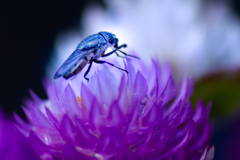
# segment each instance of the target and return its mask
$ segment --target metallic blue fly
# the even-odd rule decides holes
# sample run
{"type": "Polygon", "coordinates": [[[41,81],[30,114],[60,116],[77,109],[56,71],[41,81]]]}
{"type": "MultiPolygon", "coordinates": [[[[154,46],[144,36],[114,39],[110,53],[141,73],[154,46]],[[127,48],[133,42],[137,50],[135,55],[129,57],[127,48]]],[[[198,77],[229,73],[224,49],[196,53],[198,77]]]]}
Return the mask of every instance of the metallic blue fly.
{"type": "Polygon", "coordinates": [[[90,79],[86,77],[90,70],[93,62],[100,64],[101,64],[105,63],[124,71],[128,73],[129,72],[125,70],[116,66],[111,63],[105,61],[99,60],[97,60],[101,57],[105,57],[109,56],[114,53],[119,57],[125,58],[125,57],[118,55],[117,51],[121,52],[122,53],[126,56],[128,56],[141,59],[137,57],[132,55],[127,54],[119,49],[124,48],[128,47],[127,46],[126,44],[121,44],[123,45],[118,46],[118,40],[114,34],[107,32],[99,32],[98,34],[94,34],[87,37],[82,41],[79,44],[75,50],[60,67],[55,74],[53,78],[56,79],[60,77],[65,77],[63,78],[68,79],[77,75],[89,62],[89,66],[87,70],[84,75],[84,77],[88,82],[89,80],[90,79]],[[114,50],[108,53],[104,54],[108,47],[114,47],[114,50]]]}

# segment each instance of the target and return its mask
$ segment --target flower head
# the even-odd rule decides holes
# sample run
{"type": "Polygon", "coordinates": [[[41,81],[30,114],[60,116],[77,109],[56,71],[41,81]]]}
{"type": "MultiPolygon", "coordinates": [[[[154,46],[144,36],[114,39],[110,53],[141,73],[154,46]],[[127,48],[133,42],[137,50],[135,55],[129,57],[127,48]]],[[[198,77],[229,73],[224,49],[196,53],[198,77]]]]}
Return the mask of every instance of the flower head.
{"type": "Polygon", "coordinates": [[[208,116],[210,109],[210,104],[205,108],[201,100],[196,107],[195,111],[193,111],[189,98],[193,91],[192,79],[185,78],[180,86],[178,90],[176,90],[172,74],[168,64],[161,66],[153,60],[153,68],[150,70],[140,62],[132,63],[127,60],[124,67],[129,71],[129,75],[123,75],[118,79],[106,69],[102,71],[98,70],[90,79],[89,84],[80,83],[82,78],[80,74],[73,81],[67,82],[63,80],[55,84],[46,84],[49,101],[42,101],[31,91],[33,101],[29,101],[27,104],[28,109],[23,108],[31,125],[21,124],[22,132],[27,136],[30,143],[38,155],[43,159],[151,159],[201,159],[212,159],[213,149],[210,149],[210,139],[211,131],[208,116]],[[138,66],[139,71],[133,66],[138,66]]]}

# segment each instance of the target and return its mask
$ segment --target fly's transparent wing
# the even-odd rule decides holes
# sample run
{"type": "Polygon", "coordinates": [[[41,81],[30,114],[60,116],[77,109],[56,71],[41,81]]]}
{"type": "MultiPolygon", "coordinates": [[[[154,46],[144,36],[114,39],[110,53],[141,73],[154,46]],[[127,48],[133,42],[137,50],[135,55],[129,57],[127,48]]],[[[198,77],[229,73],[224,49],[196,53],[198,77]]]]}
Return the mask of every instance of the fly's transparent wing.
{"type": "Polygon", "coordinates": [[[67,58],[67,59],[61,66],[57,71],[55,74],[53,78],[56,79],[62,76],[66,73],[80,61],[78,60],[80,60],[86,56],[87,56],[87,55],[89,51],[81,51],[77,49],[67,58]]]}

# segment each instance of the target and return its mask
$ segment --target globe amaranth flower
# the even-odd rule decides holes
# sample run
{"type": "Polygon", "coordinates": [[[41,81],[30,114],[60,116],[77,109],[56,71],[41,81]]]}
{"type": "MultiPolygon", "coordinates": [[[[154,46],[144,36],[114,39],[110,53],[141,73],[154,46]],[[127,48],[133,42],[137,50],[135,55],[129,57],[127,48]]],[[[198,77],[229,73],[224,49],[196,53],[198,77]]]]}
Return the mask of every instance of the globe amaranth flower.
{"type": "MultiPolygon", "coordinates": [[[[213,159],[213,150],[210,145],[211,128],[208,118],[208,114],[210,110],[210,104],[205,108],[201,99],[193,112],[189,97],[193,91],[193,86],[192,79],[185,78],[177,91],[169,65],[165,64],[161,67],[156,61],[152,61],[153,66],[150,70],[140,62],[126,60],[125,68],[129,73],[115,76],[106,69],[102,71],[98,70],[90,79],[89,83],[85,84],[80,81],[85,81],[80,74],[73,81],[66,81],[61,79],[59,83],[46,83],[49,100],[44,101],[39,98],[31,91],[33,100],[27,103],[28,109],[23,108],[31,125],[21,122],[20,129],[28,138],[29,142],[39,156],[43,159],[152,159],[160,159],[158,160],[173,159],[181,160],[190,159],[213,159]]],[[[114,73],[118,71],[114,67],[114,73]]]]}
{"type": "Polygon", "coordinates": [[[0,159],[3,160],[40,160],[36,154],[33,151],[27,141],[26,137],[25,137],[20,133],[19,133],[9,119],[7,119],[1,111],[0,109],[0,159]]]}

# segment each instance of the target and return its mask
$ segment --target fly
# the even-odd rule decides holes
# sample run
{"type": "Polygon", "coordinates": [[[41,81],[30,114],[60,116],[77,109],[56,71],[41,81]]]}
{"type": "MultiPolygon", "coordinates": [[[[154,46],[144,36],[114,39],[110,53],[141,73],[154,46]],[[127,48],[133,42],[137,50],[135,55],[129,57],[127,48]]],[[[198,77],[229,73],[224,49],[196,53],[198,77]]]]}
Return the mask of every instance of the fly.
{"type": "Polygon", "coordinates": [[[124,56],[120,56],[117,52],[118,51],[125,55],[126,56],[128,56],[140,59],[141,58],[131,55],[127,54],[119,49],[124,48],[128,47],[127,46],[126,44],[121,44],[123,45],[118,46],[118,40],[114,34],[107,32],[99,32],[98,34],[94,34],[87,37],[79,43],[79,44],[75,50],[60,67],[55,74],[53,78],[56,79],[60,77],[67,79],[71,78],[75,76],[89,63],[88,69],[87,70],[84,75],[84,77],[88,82],[89,80],[90,79],[86,77],[90,70],[93,62],[96,63],[101,64],[105,63],[128,73],[128,71],[124,69],[118,67],[111,63],[105,61],[99,60],[97,60],[101,57],[106,57],[111,55],[114,53],[119,57],[125,58],[124,56]],[[112,51],[108,53],[104,54],[108,47],[113,47],[113,51],[112,51]]]}

